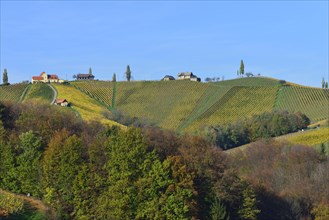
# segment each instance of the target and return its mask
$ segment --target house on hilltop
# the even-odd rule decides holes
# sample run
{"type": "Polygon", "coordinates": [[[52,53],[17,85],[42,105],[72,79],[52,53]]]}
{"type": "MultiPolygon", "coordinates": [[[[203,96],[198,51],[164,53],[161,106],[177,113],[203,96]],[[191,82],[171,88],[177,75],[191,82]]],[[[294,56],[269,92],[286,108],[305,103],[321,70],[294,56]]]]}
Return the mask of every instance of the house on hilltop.
{"type": "Polygon", "coordinates": [[[166,81],[175,80],[175,78],[174,77],[170,75],[167,75],[161,80],[166,81]]]}
{"type": "Polygon", "coordinates": [[[94,80],[94,75],[92,74],[77,74],[77,75],[76,79],[79,80],[94,80]]]}
{"type": "Polygon", "coordinates": [[[47,73],[43,72],[38,76],[32,76],[32,84],[39,83],[62,83],[63,81],[64,80],[60,80],[57,75],[53,74],[49,75],[47,73]]]}
{"type": "Polygon", "coordinates": [[[178,76],[178,80],[187,80],[200,82],[201,80],[200,78],[195,75],[191,72],[181,72],[183,73],[179,73],[178,76]]]}

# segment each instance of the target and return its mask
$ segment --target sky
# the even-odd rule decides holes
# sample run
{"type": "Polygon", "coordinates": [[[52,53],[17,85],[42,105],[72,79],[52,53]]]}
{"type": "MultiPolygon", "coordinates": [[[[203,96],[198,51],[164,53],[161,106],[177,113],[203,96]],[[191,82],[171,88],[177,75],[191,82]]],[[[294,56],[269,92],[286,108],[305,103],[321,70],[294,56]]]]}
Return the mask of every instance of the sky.
{"type": "Polygon", "coordinates": [[[166,75],[176,76],[179,72],[189,71],[200,77],[203,82],[206,77],[218,77],[226,79],[236,79],[241,60],[244,60],[245,71],[309,86],[321,87],[322,76],[328,80],[329,59],[328,50],[328,1],[5,1],[1,0],[0,61],[1,77],[4,68],[8,70],[9,82],[15,83],[30,79],[44,71],[50,74],[56,74],[63,79],[71,80],[74,74],[87,73],[90,66],[97,80],[111,80],[114,72],[119,81],[124,80],[124,74],[128,64],[131,68],[133,80],[159,80],[166,75]]]}

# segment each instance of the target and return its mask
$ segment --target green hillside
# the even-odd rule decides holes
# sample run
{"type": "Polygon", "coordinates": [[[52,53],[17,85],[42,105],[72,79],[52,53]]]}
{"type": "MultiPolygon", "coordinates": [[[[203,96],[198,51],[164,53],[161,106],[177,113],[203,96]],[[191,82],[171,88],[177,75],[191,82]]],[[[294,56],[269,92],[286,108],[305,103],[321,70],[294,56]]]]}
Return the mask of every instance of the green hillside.
{"type": "Polygon", "coordinates": [[[4,86],[0,86],[0,101],[6,101],[19,102],[21,97],[22,96],[24,91],[29,85],[29,84],[24,83],[20,83],[18,84],[8,85],[4,86]]]}
{"type": "Polygon", "coordinates": [[[292,112],[299,111],[304,113],[310,118],[312,122],[320,121],[328,118],[329,114],[329,89],[322,89],[306,87],[294,86],[284,86],[278,91],[277,100],[275,105],[276,109],[284,109],[292,112]]]}
{"type": "Polygon", "coordinates": [[[328,118],[327,110],[328,102],[328,91],[321,89],[300,86],[296,84],[288,83],[283,83],[275,79],[263,77],[251,77],[249,78],[241,78],[212,83],[202,83],[187,81],[149,81],[127,82],[119,82],[116,85],[112,82],[96,81],[89,81],[71,82],[71,84],[92,98],[97,100],[105,106],[109,108],[115,108],[128,116],[142,118],[159,126],[165,128],[178,131],[196,131],[205,126],[231,122],[260,113],[277,109],[285,109],[293,112],[300,111],[304,113],[314,122],[328,118]],[[308,100],[306,104],[304,100],[308,100]]]}
{"type": "MultiPolygon", "coordinates": [[[[115,109],[130,117],[135,117],[146,120],[163,128],[183,132],[196,132],[206,126],[233,122],[243,118],[268,111],[279,110],[287,110],[291,112],[299,111],[306,114],[310,118],[312,123],[327,119],[329,114],[329,90],[307,87],[270,78],[262,77],[250,77],[211,83],[204,83],[188,81],[153,81],[119,82],[115,83],[108,81],[78,81],[70,82],[71,86],[54,85],[59,91],[59,98],[69,98],[75,109],[86,119],[104,119],[103,112],[115,109]]],[[[34,99],[49,100],[51,96],[50,87],[42,85],[32,85],[24,99],[34,99]]],[[[0,100],[18,100],[27,84],[0,87],[4,91],[0,95],[0,100]],[[16,94],[16,98],[11,97],[16,94]]]]}
{"type": "Polygon", "coordinates": [[[30,100],[37,100],[44,101],[49,103],[52,101],[54,94],[54,93],[50,87],[46,84],[41,83],[39,84],[31,84],[26,93],[23,101],[30,100]]]}

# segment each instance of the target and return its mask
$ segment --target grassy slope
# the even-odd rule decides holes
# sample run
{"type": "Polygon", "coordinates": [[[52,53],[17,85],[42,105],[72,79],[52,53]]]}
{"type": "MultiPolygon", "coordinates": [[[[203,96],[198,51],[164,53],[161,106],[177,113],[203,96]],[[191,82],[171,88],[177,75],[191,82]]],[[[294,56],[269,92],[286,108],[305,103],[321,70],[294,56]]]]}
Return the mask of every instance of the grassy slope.
{"type": "Polygon", "coordinates": [[[8,101],[17,102],[19,101],[22,94],[25,89],[29,84],[21,83],[17,84],[16,84],[5,86],[0,86],[0,101],[8,101]]]}
{"type": "Polygon", "coordinates": [[[49,103],[50,103],[53,98],[54,94],[50,87],[46,84],[32,84],[28,90],[26,95],[25,96],[24,101],[29,100],[34,100],[43,101],[49,103]]]}
{"type": "MultiPolygon", "coordinates": [[[[117,84],[116,107],[125,114],[132,117],[144,118],[164,128],[180,131],[197,131],[205,125],[213,125],[221,123],[229,123],[240,119],[246,117],[275,109],[286,109],[290,111],[301,111],[311,118],[312,122],[316,122],[329,117],[325,114],[327,109],[328,95],[325,90],[301,86],[295,84],[289,83],[290,87],[281,87],[279,80],[263,77],[251,77],[224,81],[213,83],[201,83],[186,81],[150,81],[128,82],[120,82],[117,84]]],[[[113,82],[89,81],[83,82],[72,82],[72,84],[78,87],[92,98],[100,101],[103,105],[108,107],[112,105],[113,86],[113,82]]]]}
{"type": "Polygon", "coordinates": [[[108,111],[106,107],[103,106],[98,102],[82,92],[70,85],[55,84],[51,84],[54,86],[58,93],[58,98],[64,98],[68,100],[73,108],[78,111],[82,118],[87,121],[94,120],[100,121],[105,124],[112,125],[117,125],[121,126],[121,125],[113,121],[107,119],[101,114],[104,112],[108,111]]]}

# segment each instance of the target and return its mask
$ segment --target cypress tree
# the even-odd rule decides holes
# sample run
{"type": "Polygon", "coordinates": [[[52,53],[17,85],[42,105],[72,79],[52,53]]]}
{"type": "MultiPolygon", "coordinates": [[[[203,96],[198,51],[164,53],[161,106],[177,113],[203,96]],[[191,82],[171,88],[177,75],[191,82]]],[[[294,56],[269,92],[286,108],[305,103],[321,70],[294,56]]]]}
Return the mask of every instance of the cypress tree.
{"type": "Polygon", "coordinates": [[[131,72],[130,67],[131,66],[127,65],[126,74],[127,81],[130,81],[131,77],[131,72]]]}
{"type": "Polygon", "coordinates": [[[243,77],[244,73],[244,64],[243,60],[241,60],[240,65],[240,73],[243,77]]]}
{"type": "Polygon", "coordinates": [[[116,73],[114,73],[112,77],[112,82],[116,82],[116,73]]]}
{"type": "Polygon", "coordinates": [[[92,68],[90,66],[89,71],[89,75],[92,75],[92,68]]]}
{"type": "Polygon", "coordinates": [[[7,70],[5,67],[3,74],[3,85],[7,85],[8,83],[8,77],[7,70]]]}

